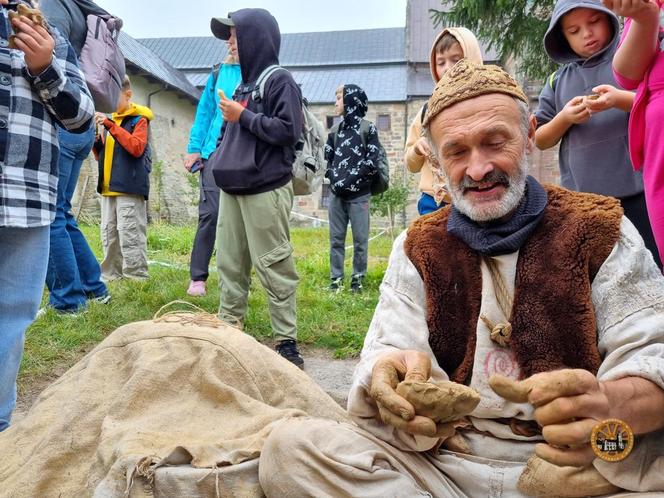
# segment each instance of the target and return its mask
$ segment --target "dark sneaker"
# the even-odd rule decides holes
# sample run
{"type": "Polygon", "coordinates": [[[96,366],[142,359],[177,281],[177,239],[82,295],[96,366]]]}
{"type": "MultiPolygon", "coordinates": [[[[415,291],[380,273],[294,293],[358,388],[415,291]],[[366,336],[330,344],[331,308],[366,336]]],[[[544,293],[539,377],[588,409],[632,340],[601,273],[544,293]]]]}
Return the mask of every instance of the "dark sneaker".
{"type": "Polygon", "coordinates": [[[357,276],[353,276],[351,280],[351,292],[354,293],[358,293],[362,292],[363,286],[363,281],[364,277],[359,275],[357,276]]]}
{"type": "Polygon", "coordinates": [[[343,278],[332,278],[331,281],[329,288],[330,291],[336,293],[340,292],[343,288],[343,278]]]}
{"type": "Polygon", "coordinates": [[[303,369],[304,361],[300,354],[298,350],[296,341],[291,339],[287,339],[282,341],[278,343],[276,347],[276,351],[283,357],[298,367],[303,369]]]}

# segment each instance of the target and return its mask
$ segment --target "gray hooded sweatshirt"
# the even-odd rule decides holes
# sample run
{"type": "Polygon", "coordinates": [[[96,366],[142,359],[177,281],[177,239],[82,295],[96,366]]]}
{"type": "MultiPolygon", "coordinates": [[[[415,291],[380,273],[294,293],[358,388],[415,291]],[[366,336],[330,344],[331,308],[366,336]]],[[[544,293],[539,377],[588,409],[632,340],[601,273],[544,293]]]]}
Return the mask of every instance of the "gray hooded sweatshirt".
{"type": "MultiPolygon", "coordinates": [[[[612,62],[619,40],[619,19],[598,0],[559,0],[555,5],[551,21],[544,39],[544,47],[550,58],[563,66],[547,79],[540,95],[539,106],[535,114],[538,126],[544,125],[553,119],[573,97],[591,94],[594,87],[601,84],[609,84],[620,88],[613,77],[612,62]],[[572,51],[562,32],[560,20],[568,11],[581,7],[595,9],[607,14],[613,26],[613,37],[607,46],[589,58],[584,59],[572,51]]],[[[570,190],[595,193],[622,198],[643,193],[643,182],[641,174],[633,170],[629,157],[628,140],[628,127],[629,113],[613,108],[593,115],[587,123],[572,125],[561,139],[559,158],[562,185],[570,190]]]]}

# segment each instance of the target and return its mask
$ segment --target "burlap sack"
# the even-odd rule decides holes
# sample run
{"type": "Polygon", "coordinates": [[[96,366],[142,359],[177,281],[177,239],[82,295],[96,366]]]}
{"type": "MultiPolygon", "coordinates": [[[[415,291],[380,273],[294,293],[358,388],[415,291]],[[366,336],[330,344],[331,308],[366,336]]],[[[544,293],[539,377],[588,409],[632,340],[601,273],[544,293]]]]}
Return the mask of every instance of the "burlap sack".
{"type": "Polygon", "coordinates": [[[307,415],[348,422],[347,414],[303,372],[249,336],[227,325],[203,326],[176,320],[180,323],[137,322],[119,328],[58,380],[43,392],[25,418],[0,435],[0,497],[33,498],[92,496],[96,498],[127,497],[167,497],[262,496],[257,476],[258,456],[272,423],[287,418],[307,415]]]}

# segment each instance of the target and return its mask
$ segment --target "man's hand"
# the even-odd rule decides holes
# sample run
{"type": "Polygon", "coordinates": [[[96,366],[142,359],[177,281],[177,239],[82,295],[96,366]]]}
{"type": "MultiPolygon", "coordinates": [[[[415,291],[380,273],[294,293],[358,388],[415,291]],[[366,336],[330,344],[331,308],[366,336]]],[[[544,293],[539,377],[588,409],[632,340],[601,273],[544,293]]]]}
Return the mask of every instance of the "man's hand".
{"type": "Polygon", "coordinates": [[[428,157],[431,155],[431,151],[428,140],[424,137],[420,137],[415,143],[413,147],[416,154],[421,156],[428,157]]]}
{"type": "Polygon", "coordinates": [[[590,118],[590,113],[587,108],[584,101],[585,97],[583,96],[578,96],[571,99],[560,112],[567,123],[571,124],[581,124],[587,122],[590,118]]]}
{"type": "Polygon", "coordinates": [[[15,34],[14,41],[16,48],[24,52],[25,61],[27,68],[31,75],[36,76],[40,74],[51,64],[55,42],[53,38],[50,34],[43,26],[36,24],[25,16],[18,16],[12,20],[12,24],[15,34]]]}
{"type": "Polygon", "coordinates": [[[630,17],[636,21],[640,21],[658,12],[659,8],[656,2],[652,0],[603,0],[603,4],[609,9],[613,11],[616,15],[624,17],[630,17]]]}
{"type": "Polygon", "coordinates": [[[404,351],[400,350],[384,354],[373,366],[370,394],[377,404],[381,420],[385,423],[391,425],[408,433],[434,437],[450,437],[454,432],[454,427],[450,424],[436,424],[432,419],[417,415],[416,416],[414,406],[396,392],[397,385],[402,380],[425,382],[429,379],[431,366],[430,358],[425,353],[409,350],[404,351]]]}
{"type": "Polygon", "coordinates": [[[195,152],[193,153],[188,153],[185,157],[184,163],[184,167],[187,171],[191,171],[191,169],[194,163],[201,157],[200,153],[195,152]]]}
{"type": "Polygon", "coordinates": [[[220,100],[219,103],[219,108],[222,113],[223,119],[228,122],[235,122],[239,121],[240,115],[244,110],[244,108],[242,105],[235,101],[228,99],[222,91],[219,91],[220,100]]]}
{"type": "Polygon", "coordinates": [[[590,445],[590,438],[593,427],[600,421],[612,418],[611,406],[603,386],[591,372],[579,369],[566,369],[536,374],[522,381],[516,381],[500,375],[492,375],[488,383],[498,395],[512,402],[529,403],[535,407],[535,419],[542,428],[542,435],[548,444],[541,443],[536,445],[535,452],[541,458],[559,466],[571,466],[582,467],[590,464],[595,457],[590,445]]]}

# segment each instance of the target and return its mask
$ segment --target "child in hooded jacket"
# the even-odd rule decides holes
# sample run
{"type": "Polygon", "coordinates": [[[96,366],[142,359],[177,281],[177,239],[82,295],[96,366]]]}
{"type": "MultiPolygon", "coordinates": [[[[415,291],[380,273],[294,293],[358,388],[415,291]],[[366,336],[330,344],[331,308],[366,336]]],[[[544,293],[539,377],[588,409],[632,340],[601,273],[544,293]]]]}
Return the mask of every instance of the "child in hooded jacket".
{"type": "MultiPolygon", "coordinates": [[[[445,181],[441,168],[433,162],[427,139],[422,136],[422,124],[426,110],[426,104],[417,113],[411,123],[406,141],[404,161],[409,171],[413,173],[420,173],[419,189],[422,193],[417,206],[419,215],[427,214],[436,210],[449,200],[444,187],[445,181]]],[[[472,32],[462,27],[453,27],[442,30],[433,43],[430,55],[430,69],[434,84],[457,62],[463,58],[467,58],[473,62],[482,64],[481,50],[478,41],[472,32]]]]}
{"type": "Polygon", "coordinates": [[[224,121],[219,107],[220,91],[227,95],[233,94],[241,79],[240,67],[236,55],[229,53],[224,62],[211,72],[198,104],[194,121],[191,129],[184,166],[187,171],[194,173],[193,166],[198,163],[199,185],[198,224],[190,259],[190,283],[186,294],[193,296],[202,296],[206,294],[206,282],[209,275],[208,268],[215,245],[219,208],[219,188],[215,182],[211,167],[206,167],[208,159],[216,147],[224,121]]]}
{"type": "Polygon", "coordinates": [[[613,60],[614,75],[617,81],[623,88],[637,91],[629,123],[629,147],[632,163],[635,169],[643,172],[645,195],[649,217],[660,256],[664,253],[664,128],[662,124],[664,120],[664,0],[653,0],[638,2],[629,2],[622,0],[605,0],[604,4],[617,14],[627,17],[620,45],[613,60]]]}
{"type": "Polygon", "coordinates": [[[559,164],[562,186],[574,191],[587,192],[616,197],[620,200],[626,217],[635,225],[660,268],[661,264],[647,214],[642,175],[633,170],[628,151],[628,122],[634,94],[617,88],[611,65],[619,40],[619,22],[617,17],[598,0],[557,0],[544,41],[544,47],[550,58],[563,66],[548,78],[540,94],[539,104],[535,114],[538,126],[535,137],[536,146],[541,149],[551,148],[560,141],[559,164]]]}
{"type": "Polygon", "coordinates": [[[330,225],[330,291],[337,292],[343,288],[344,274],[345,242],[348,225],[350,221],[353,238],[353,271],[351,277],[351,292],[362,292],[364,278],[367,270],[370,215],[369,207],[372,181],[377,172],[380,158],[380,144],[377,130],[374,124],[364,119],[368,108],[368,98],[363,89],[353,84],[346,84],[337,89],[336,94],[335,109],[342,120],[330,130],[325,148],[325,157],[328,167],[325,175],[329,179],[331,191],[328,210],[328,217],[330,225]]]}
{"type": "Polygon", "coordinates": [[[101,234],[104,256],[101,266],[103,280],[109,281],[124,277],[140,280],[148,278],[147,245],[147,201],[149,193],[150,153],[148,142],[149,122],[155,117],[149,108],[131,102],[132,92],[129,79],[126,75],[117,109],[110,118],[100,113],[95,113],[95,120],[99,131],[93,149],[99,165],[99,175],[97,191],[102,195],[101,212],[101,234]]]}

